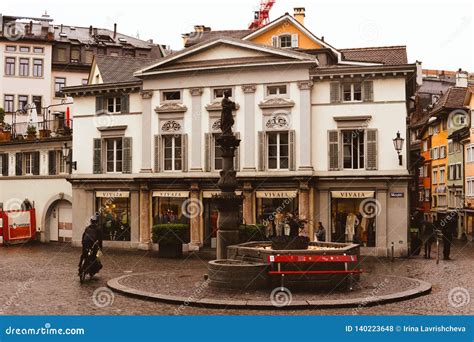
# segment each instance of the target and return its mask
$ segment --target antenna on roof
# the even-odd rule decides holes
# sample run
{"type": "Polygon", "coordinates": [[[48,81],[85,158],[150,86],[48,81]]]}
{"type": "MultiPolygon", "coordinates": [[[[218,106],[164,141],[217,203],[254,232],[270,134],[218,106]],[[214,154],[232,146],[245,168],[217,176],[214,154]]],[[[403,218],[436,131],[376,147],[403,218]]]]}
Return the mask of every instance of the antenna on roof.
{"type": "Polygon", "coordinates": [[[137,30],[136,37],[138,39],[140,39],[139,30],[137,30]]]}

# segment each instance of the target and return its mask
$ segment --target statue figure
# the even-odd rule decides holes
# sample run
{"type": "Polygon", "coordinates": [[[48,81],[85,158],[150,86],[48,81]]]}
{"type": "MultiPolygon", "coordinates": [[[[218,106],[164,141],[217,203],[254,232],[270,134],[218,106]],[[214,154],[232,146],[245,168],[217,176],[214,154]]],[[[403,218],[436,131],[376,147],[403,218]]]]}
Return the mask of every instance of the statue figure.
{"type": "Polygon", "coordinates": [[[232,126],[234,125],[233,112],[236,108],[235,102],[229,99],[230,95],[230,91],[226,90],[224,93],[224,97],[222,101],[221,124],[221,130],[224,135],[232,135],[232,126]]]}

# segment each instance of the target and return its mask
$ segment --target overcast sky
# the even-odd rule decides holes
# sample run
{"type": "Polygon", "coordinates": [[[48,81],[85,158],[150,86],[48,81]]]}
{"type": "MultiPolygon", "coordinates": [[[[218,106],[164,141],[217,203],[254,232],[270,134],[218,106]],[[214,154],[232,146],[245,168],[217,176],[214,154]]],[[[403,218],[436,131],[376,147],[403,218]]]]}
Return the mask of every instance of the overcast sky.
{"type": "MultiPolygon", "coordinates": [[[[473,24],[474,8],[473,2],[469,0],[451,1],[410,0],[382,1],[277,0],[270,14],[270,18],[275,19],[286,12],[293,13],[293,7],[302,6],[306,7],[306,17],[305,26],[318,36],[324,36],[326,41],[337,48],[395,45],[407,45],[409,62],[422,61],[424,68],[455,70],[461,68],[474,72],[473,24]]],[[[113,28],[113,23],[117,23],[119,32],[146,39],[152,38],[156,42],[169,45],[174,49],[182,49],[181,33],[192,31],[194,24],[208,25],[213,29],[246,29],[253,16],[253,12],[258,6],[260,0],[202,0],[198,1],[182,0],[153,1],[149,0],[40,0],[25,0],[3,1],[0,7],[0,13],[21,16],[40,16],[46,9],[56,24],[113,28]]]]}

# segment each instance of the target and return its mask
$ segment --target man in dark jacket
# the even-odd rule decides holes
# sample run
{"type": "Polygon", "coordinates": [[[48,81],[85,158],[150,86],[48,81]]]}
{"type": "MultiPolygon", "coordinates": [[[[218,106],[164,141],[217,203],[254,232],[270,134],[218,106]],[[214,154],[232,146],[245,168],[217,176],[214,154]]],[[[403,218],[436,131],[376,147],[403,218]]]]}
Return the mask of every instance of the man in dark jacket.
{"type": "Polygon", "coordinates": [[[98,225],[97,217],[93,216],[90,221],[90,224],[85,230],[82,237],[82,253],[80,259],[79,266],[79,270],[83,262],[87,257],[90,249],[92,253],[95,257],[100,248],[102,250],[103,239],[102,235],[102,231],[98,225]]]}
{"type": "Polygon", "coordinates": [[[447,220],[442,228],[443,240],[443,254],[444,260],[451,260],[450,257],[450,253],[451,245],[453,240],[453,236],[455,231],[455,226],[458,220],[453,217],[449,217],[451,218],[447,220]]]}
{"type": "Polygon", "coordinates": [[[430,222],[426,222],[426,221],[422,223],[422,238],[424,245],[424,258],[429,259],[431,258],[431,252],[433,242],[437,239],[436,238],[435,231],[432,223],[430,222]]]}

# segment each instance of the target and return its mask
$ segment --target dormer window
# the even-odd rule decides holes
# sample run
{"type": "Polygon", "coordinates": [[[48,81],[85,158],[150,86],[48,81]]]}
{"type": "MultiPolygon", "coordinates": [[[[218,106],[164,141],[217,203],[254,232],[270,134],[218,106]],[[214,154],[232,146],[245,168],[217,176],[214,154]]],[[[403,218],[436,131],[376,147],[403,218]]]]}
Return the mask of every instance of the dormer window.
{"type": "Polygon", "coordinates": [[[287,48],[291,47],[291,35],[282,35],[278,37],[279,41],[279,46],[282,48],[287,48]]]}

